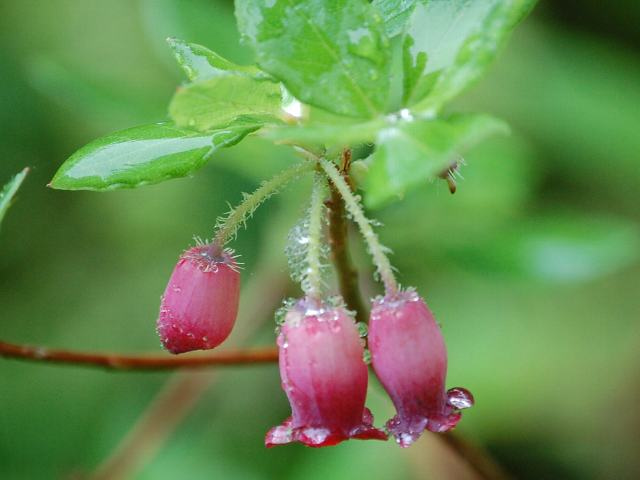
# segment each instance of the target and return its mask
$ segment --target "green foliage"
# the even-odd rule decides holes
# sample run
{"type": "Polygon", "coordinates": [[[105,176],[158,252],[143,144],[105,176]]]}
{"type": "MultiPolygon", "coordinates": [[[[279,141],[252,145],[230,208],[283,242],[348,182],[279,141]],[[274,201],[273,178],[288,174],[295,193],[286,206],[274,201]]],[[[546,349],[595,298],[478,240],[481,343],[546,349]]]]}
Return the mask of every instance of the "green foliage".
{"type": "Polygon", "coordinates": [[[57,189],[72,190],[109,190],[119,188],[130,188],[185,176],[200,168],[217,149],[233,145],[257,127],[249,123],[232,124],[222,128],[204,133],[178,127],[170,123],[160,123],[136,127],[111,134],[93,141],[71,156],[58,171],[51,182],[50,186],[57,189]]]}
{"type": "Polygon", "coordinates": [[[437,110],[483,74],[505,40],[516,25],[533,7],[535,0],[490,0],[479,2],[464,0],[379,1],[389,35],[403,35],[402,49],[404,76],[403,87],[403,104],[417,111],[437,110]]]}
{"type": "Polygon", "coordinates": [[[373,0],[373,4],[382,16],[386,32],[389,38],[405,34],[418,0],[373,0]]]}
{"type": "Polygon", "coordinates": [[[495,133],[506,133],[509,129],[503,122],[486,115],[456,115],[446,119],[414,119],[404,120],[400,118],[379,131],[369,173],[365,185],[367,192],[366,200],[369,206],[377,206],[395,196],[402,196],[409,188],[419,185],[444,173],[456,158],[457,153],[465,150],[486,137],[495,133]]]}
{"type": "Polygon", "coordinates": [[[30,169],[26,168],[17,174],[8,182],[4,186],[0,192],[0,225],[7,211],[11,205],[12,201],[30,169]]]}
{"type": "Polygon", "coordinates": [[[173,51],[178,63],[185,73],[188,79],[193,82],[231,74],[246,74],[247,76],[260,78],[265,76],[260,70],[254,67],[237,65],[214,52],[201,45],[191,43],[175,38],[169,38],[168,42],[173,51]]]}
{"type": "Polygon", "coordinates": [[[282,81],[292,94],[301,101],[341,115],[369,118],[385,111],[388,98],[390,58],[387,39],[379,16],[366,0],[305,0],[301,1],[283,0],[237,0],[236,13],[240,31],[256,53],[258,65],[282,81]]]}
{"type": "Polygon", "coordinates": [[[278,84],[268,80],[259,80],[239,74],[229,74],[194,83],[178,90],[170,104],[169,113],[178,126],[192,128],[202,131],[206,131],[229,123],[242,116],[250,115],[255,118],[262,117],[263,121],[276,121],[281,108],[281,90],[278,84]]]}
{"type": "Polygon", "coordinates": [[[494,132],[506,130],[500,122],[484,116],[442,118],[434,116],[438,110],[484,72],[509,33],[534,4],[533,0],[520,0],[476,2],[464,1],[379,0],[375,2],[335,0],[236,0],[236,18],[245,43],[253,49],[259,67],[239,65],[198,44],[170,38],[170,46],[190,82],[176,91],[168,110],[177,130],[149,127],[120,132],[94,142],[67,160],[51,183],[52,187],[101,190],[124,186],[133,187],[186,175],[201,166],[218,147],[233,145],[249,134],[262,129],[262,135],[269,140],[305,148],[320,155],[365,143],[376,144],[368,181],[361,171],[368,206],[376,206],[397,197],[424,182],[433,179],[467,147],[494,132]],[[206,136],[213,138],[213,147],[207,148],[206,136]]]}
{"type": "Polygon", "coordinates": [[[331,124],[321,123],[304,125],[281,126],[277,128],[265,129],[263,136],[268,139],[275,141],[305,146],[309,148],[315,145],[323,145],[327,143],[343,146],[364,143],[373,142],[380,128],[387,123],[383,118],[377,118],[367,122],[350,122],[335,124],[331,124]]]}

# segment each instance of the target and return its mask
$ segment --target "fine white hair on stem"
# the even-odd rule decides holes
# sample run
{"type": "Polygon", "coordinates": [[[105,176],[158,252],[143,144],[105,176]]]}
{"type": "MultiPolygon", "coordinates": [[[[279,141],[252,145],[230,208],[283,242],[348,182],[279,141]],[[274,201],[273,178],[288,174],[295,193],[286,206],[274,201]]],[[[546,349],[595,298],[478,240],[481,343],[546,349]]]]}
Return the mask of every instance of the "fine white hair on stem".
{"type": "Polygon", "coordinates": [[[355,195],[343,177],[338,170],[334,163],[324,158],[318,158],[317,161],[338,191],[342,197],[348,212],[358,226],[367,246],[369,252],[372,256],[378,274],[385,287],[385,294],[392,295],[398,292],[399,288],[397,281],[393,272],[393,268],[386,254],[390,251],[381,244],[376,233],[373,230],[371,221],[367,219],[361,206],[359,197],[355,195]]]}
{"type": "Polygon", "coordinates": [[[289,233],[286,250],[286,255],[293,280],[300,283],[303,291],[308,298],[320,300],[325,287],[323,274],[329,267],[327,261],[329,253],[328,245],[323,241],[326,216],[324,201],[327,191],[326,176],[318,171],[314,178],[310,205],[305,214],[293,227],[289,233]]]}
{"type": "Polygon", "coordinates": [[[265,181],[251,194],[243,193],[242,201],[235,208],[231,208],[227,214],[217,219],[216,228],[216,232],[212,243],[220,250],[233,238],[236,236],[238,229],[242,226],[246,225],[246,222],[263,202],[280,191],[291,181],[303,174],[312,171],[315,165],[311,162],[305,161],[292,166],[280,172],[270,179],[265,181]]]}

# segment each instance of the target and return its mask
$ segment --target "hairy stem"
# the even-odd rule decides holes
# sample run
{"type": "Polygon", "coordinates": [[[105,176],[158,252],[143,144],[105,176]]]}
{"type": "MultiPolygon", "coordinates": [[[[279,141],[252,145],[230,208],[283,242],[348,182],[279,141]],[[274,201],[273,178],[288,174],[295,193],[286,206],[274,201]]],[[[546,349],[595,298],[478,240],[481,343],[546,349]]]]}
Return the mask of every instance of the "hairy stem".
{"type": "Polygon", "coordinates": [[[319,301],[322,295],[322,233],[324,209],[324,198],[326,194],[326,177],[319,172],[315,174],[309,213],[308,242],[306,260],[307,267],[305,287],[305,293],[307,297],[319,301]]]}
{"type": "Polygon", "coordinates": [[[323,158],[319,158],[319,163],[342,197],[345,203],[347,209],[357,224],[364,238],[378,273],[384,285],[386,295],[394,295],[398,290],[398,285],[391,265],[386,255],[386,249],[382,245],[372,227],[370,222],[366,217],[360,204],[358,198],[354,195],[349,186],[336,167],[335,164],[323,158]]]}
{"type": "Polygon", "coordinates": [[[243,201],[229,212],[226,216],[219,219],[216,228],[216,233],[213,242],[214,247],[218,250],[221,251],[226,243],[232,239],[236,234],[238,230],[263,202],[278,192],[291,181],[302,174],[313,170],[314,164],[310,162],[302,162],[286,169],[282,171],[270,179],[262,183],[259,188],[252,193],[244,196],[243,201]]]}
{"type": "Polygon", "coordinates": [[[278,353],[276,348],[252,348],[223,351],[212,354],[192,356],[188,355],[173,357],[162,355],[147,355],[141,354],[127,355],[99,352],[87,352],[52,349],[40,346],[21,345],[0,341],[0,357],[11,358],[31,361],[63,364],[90,367],[98,367],[116,371],[139,370],[151,371],[231,365],[240,365],[277,362],[278,353]]]}
{"type": "MultiPolygon", "coordinates": [[[[331,183],[330,189],[331,197],[327,204],[329,208],[329,240],[331,247],[333,263],[336,271],[339,289],[348,309],[355,312],[357,322],[367,322],[367,314],[358,286],[358,276],[350,257],[348,249],[348,224],[346,219],[345,204],[335,185],[331,183]]],[[[340,171],[348,183],[347,160],[347,149],[343,157],[343,165],[340,171]]]]}

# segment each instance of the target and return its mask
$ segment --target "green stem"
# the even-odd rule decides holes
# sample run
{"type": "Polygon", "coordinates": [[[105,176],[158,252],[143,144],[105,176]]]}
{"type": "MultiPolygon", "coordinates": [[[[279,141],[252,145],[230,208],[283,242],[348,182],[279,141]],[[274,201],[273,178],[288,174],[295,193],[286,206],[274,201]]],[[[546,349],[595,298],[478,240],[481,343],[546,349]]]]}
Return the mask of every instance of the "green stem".
{"type": "Polygon", "coordinates": [[[321,260],[322,254],[322,231],[324,212],[324,200],[326,193],[326,177],[319,172],[315,174],[309,213],[308,242],[306,260],[307,267],[305,293],[309,298],[320,301],[322,293],[322,264],[321,260]]]}
{"type": "Polygon", "coordinates": [[[357,224],[363,236],[372,257],[378,273],[384,285],[386,295],[393,295],[398,292],[399,288],[391,265],[385,253],[387,250],[380,242],[369,221],[364,214],[363,210],[358,200],[336,167],[335,164],[323,158],[319,158],[318,162],[332,182],[344,200],[347,209],[357,224]]]}
{"type": "Polygon", "coordinates": [[[242,202],[234,208],[224,217],[219,218],[216,228],[216,233],[212,244],[219,254],[230,239],[236,235],[237,231],[264,201],[278,192],[288,183],[302,174],[310,171],[314,168],[314,164],[310,162],[302,162],[286,169],[282,171],[270,179],[262,183],[259,188],[251,194],[245,194],[242,202]]]}
{"type": "Polygon", "coordinates": [[[339,290],[349,310],[356,312],[356,320],[360,322],[366,322],[368,317],[366,309],[364,305],[359,291],[358,280],[358,275],[352,263],[348,249],[348,227],[345,215],[345,206],[344,201],[333,184],[331,184],[331,199],[329,203],[329,236],[333,257],[333,261],[336,271],[338,280],[339,290]]]}

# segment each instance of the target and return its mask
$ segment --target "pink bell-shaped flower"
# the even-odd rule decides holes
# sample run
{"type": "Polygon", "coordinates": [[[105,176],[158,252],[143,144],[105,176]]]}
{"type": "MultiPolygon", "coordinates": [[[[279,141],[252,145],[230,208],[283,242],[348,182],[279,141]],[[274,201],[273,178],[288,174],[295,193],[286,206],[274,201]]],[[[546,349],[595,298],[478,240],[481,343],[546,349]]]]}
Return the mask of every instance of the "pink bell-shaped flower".
{"type": "Polygon", "coordinates": [[[307,300],[300,300],[287,312],[278,336],[279,362],[282,385],[292,407],[292,416],[286,419],[282,424],[271,429],[266,435],[265,444],[269,447],[297,441],[312,447],[320,447],[334,445],[350,438],[387,440],[386,434],[372,426],[373,417],[365,405],[368,380],[368,370],[363,358],[364,351],[357,328],[351,315],[342,307],[336,307],[307,300]]]}
{"type": "Polygon", "coordinates": [[[400,446],[407,447],[415,441],[425,429],[435,432],[444,432],[454,427],[461,418],[460,410],[474,405],[473,396],[464,388],[454,388],[446,392],[445,383],[447,364],[447,354],[445,344],[439,327],[424,301],[412,289],[389,296],[375,298],[371,312],[368,336],[373,368],[396,407],[397,415],[387,422],[387,428],[395,437],[400,446]]]}
{"type": "Polygon", "coordinates": [[[217,253],[212,245],[201,245],[192,248],[183,253],[174,269],[161,301],[160,313],[157,323],[157,330],[163,345],[170,352],[176,354],[196,350],[212,349],[220,344],[229,336],[236,319],[239,301],[240,277],[236,262],[228,251],[217,253]]]}

